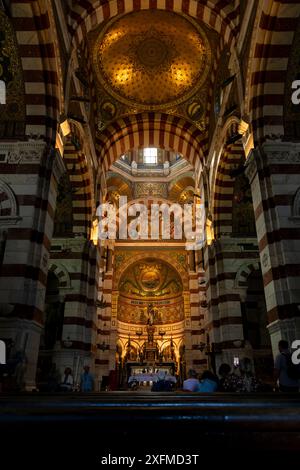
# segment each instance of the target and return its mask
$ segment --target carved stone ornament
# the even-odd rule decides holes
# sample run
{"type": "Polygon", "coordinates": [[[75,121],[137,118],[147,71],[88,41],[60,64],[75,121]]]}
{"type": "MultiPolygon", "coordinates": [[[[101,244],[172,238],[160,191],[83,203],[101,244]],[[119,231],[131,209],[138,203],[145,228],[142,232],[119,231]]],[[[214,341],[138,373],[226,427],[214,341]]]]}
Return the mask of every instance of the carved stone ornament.
{"type": "Polygon", "coordinates": [[[292,164],[296,163],[300,163],[300,152],[284,151],[274,151],[276,152],[268,153],[268,159],[269,163],[283,164],[287,164],[291,163],[292,164]]]}
{"type": "Polygon", "coordinates": [[[39,164],[44,154],[46,147],[46,143],[41,141],[39,142],[29,142],[7,143],[1,143],[0,148],[0,152],[7,153],[7,163],[12,164],[39,164]]]}

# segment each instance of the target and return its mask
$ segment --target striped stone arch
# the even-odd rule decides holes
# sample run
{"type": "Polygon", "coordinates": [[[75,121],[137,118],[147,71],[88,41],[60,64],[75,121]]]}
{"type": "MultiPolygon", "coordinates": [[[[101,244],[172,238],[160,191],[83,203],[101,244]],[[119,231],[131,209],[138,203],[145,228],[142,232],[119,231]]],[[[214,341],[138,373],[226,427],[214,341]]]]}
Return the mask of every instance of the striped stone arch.
{"type": "Polygon", "coordinates": [[[177,13],[183,13],[203,22],[223,36],[225,41],[229,47],[234,46],[239,30],[239,2],[226,1],[220,0],[204,0],[200,1],[194,0],[82,0],[78,2],[73,2],[73,6],[69,9],[68,20],[69,30],[73,37],[74,46],[78,47],[89,32],[96,26],[119,14],[123,14],[146,9],[160,9],[170,11],[177,13]]]}
{"type": "Polygon", "coordinates": [[[92,217],[94,209],[94,205],[92,195],[92,183],[85,153],[80,148],[76,148],[73,141],[69,140],[65,146],[64,151],[64,160],[65,164],[72,188],[73,214],[73,233],[82,234],[88,237],[90,233],[91,227],[92,217]]]}
{"type": "Polygon", "coordinates": [[[203,154],[202,147],[204,136],[193,124],[175,116],[156,113],[146,113],[144,114],[134,115],[123,118],[113,123],[102,132],[101,136],[97,141],[97,147],[103,168],[103,172],[107,172],[113,163],[129,150],[138,148],[155,146],[162,149],[171,150],[182,154],[187,161],[194,167],[196,171],[200,169],[203,159],[203,154]]]}
{"type": "Polygon", "coordinates": [[[300,12],[300,3],[292,0],[283,1],[258,1],[258,6],[251,45],[247,76],[245,104],[245,114],[250,116],[255,145],[275,136],[280,139],[284,134],[284,111],[285,85],[288,62],[292,49],[294,36],[299,18],[300,12]]]}
{"type": "Polygon", "coordinates": [[[260,264],[259,262],[253,262],[255,263],[248,264],[244,264],[241,266],[237,272],[234,284],[235,288],[244,288],[248,286],[248,278],[252,273],[261,269],[260,264]]]}
{"type": "Polygon", "coordinates": [[[8,184],[7,185],[4,181],[0,180],[0,221],[2,217],[3,218],[11,218],[18,217],[18,206],[16,197],[13,191],[8,184]]]}
{"type": "Polygon", "coordinates": [[[66,289],[70,289],[71,287],[71,283],[70,276],[66,268],[61,264],[57,265],[58,264],[51,264],[51,265],[48,272],[51,273],[55,274],[59,281],[59,288],[66,289]]]}
{"type": "MultiPolygon", "coordinates": [[[[208,126],[210,117],[213,100],[215,78],[218,70],[221,55],[225,44],[228,48],[227,40],[220,34],[219,40],[214,47],[214,54],[212,54],[212,65],[209,79],[207,82],[208,87],[207,92],[209,96],[206,109],[203,117],[203,121],[208,126]]],[[[98,102],[97,98],[98,90],[95,85],[94,68],[91,58],[89,41],[84,41],[85,36],[83,34],[80,46],[81,53],[84,58],[86,66],[86,76],[89,80],[92,106],[95,116],[98,116],[98,102]]],[[[139,6],[137,1],[134,0],[135,3],[130,6],[130,1],[126,0],[126,6],[129,10],[125,12],[135,11],[147,8],[147,0],[144,6],[139,6]]],[[[208,151],[209,141],[207,136],[202,136],[202,147],[203,153],[206,157],[208,151]]],[[[102,19],[100,23],[92,26],[97,27],[104,20],[102,19]]],[[[166,5],[161,5],[158,7],[164,9],[166,5]]],[[[172,8],[167,6],[166,9],[172,11],[172,8]]],[[[156,8],[154,4],[149,8],[156,8]]],[[[76,50],[77,52],[78,45],[76,45],[76,50]]],[[[98,124],[96,121],[96,128],[98,124]]],[[[179,7],[179,12],[181,11],[179,7]]]]}
{"type": "MultiPolygon", "coordinates": [[[[232,170],[241,165],[245,158],[243,145],[241,141],[228,145],[225,144],[217,164],[215,180],[213,187],[213,201],[212,205],[215,235],[217,238],[223,234],[230,235],[232,232],[232,211],[233,197],[235,181],[235,177],[231,175],[232,170]]],[[[238,124],[236,119],[228,127],[224,138],[227,139],[238,132],[238,124]]]]}
{"type": "Polygon", "coordinates": [[[20,55],[22,63],[26,94],[25,98],[26,104],[26,127],[25,132],[27,136],[38,136],[53,144],[56,138],[58,116],[63,104],[62,72],[60,67],[59,48],[56,43],[58,36],[55,25],[51,2],[47,0],[37,0],[29,1],[11,0],[12,22],[18,40],[20,55]]]}

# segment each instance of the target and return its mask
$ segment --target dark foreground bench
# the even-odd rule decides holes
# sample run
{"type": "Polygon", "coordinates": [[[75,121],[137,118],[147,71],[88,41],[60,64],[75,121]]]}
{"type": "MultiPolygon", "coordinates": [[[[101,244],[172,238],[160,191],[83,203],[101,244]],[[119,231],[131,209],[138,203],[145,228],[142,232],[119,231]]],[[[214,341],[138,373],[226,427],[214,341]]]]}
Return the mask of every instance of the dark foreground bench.
{"type": "MultiPolygon", "coordinates": [[[[0,429],[1,449],[10,454],[10,458],[32,463],[35,455],[41,454],[45,462],[55,461],[60,469],[64,457],[73,468],[82,463],[89,465],[97,465],[102,457],[107,455],[140,456],[143,461],[145,454],[198,454],[202,460],[209,458],[215,463],[234,460],[241,454],[246,461],[255,463],[262,455],[277,461],[299,462],[300,454],[300,395],[273,394],[255,395],[219,394],[204,395],[176,393],[162,393],[114,392],[88,395],[75,394],[69,395],[62,394],[52,396],[38,395],[0,396],[0,429]]],[[[137,461],[135,467],[145,468],[137,461]]],[[[151,463],[158,466],[157,460],[151,463]]]]}

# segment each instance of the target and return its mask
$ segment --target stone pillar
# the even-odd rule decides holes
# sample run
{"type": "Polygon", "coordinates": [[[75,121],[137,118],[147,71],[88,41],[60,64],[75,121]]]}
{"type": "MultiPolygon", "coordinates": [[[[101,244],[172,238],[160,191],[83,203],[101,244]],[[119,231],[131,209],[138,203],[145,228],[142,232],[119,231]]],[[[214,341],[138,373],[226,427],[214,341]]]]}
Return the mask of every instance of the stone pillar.
{"type": "Polygon", "coordinates": [[[232,366],[234,355],[240,358],[249,354],[249,350],[243,350],[244,340],[241,306],[241,290],[237,282],[237,277],[240,271],[247,270],[247,266],[257,264],[258,255],[256,238],[240,238],[222,237],[208,246],[205,255],[206,274],[208,281],[207,297],[208,303],[208,312],[204,327],[210,339],[210,344],[214,343],[216,368],[217,370],[221,362],[227,362],[232,366]]]}
{"type": "Polygon", "coordinates": [[[300,144],[280,142],[266,142],[259,148],[252,151],[246,163],[246,173],[250,181],[255,214],[256,225],[267,309],[268,314],[269,328],[274,356],[277,352],[277,343],[279,339],[285,338],[290,340],[299,339],[300,271],[300,200],[299,196],[300,180],[300,144]]]}
{"type": "Polygon", "coordinates": [[[193,364],[194,352],[192,348],[192,342],[191,319],[191,309],[190,305],[191,301],[190,296],[190,292],[183,292],[184,305],[185,321],[184,337],[185,353],[185,357],[186,369],[187,371],[192,368],[193,368],[193,364]]]}
{"type": "MultiPolygon", "coordinates": [[[[5,157],[6,161],[0,164],[1,205],[5,211],[0,210],[0,227],[6,229],[7,235],[0,276],[0,336],[8,337],[7,323],[11,322],[16,331],[23,329],[23,321],[27,320],[25,331],[28,333],[26,343],[22,343],[22,352],[26,355],[27,361],[25,380],[25,388],[34,388],[35,376],[41,327],[43,322],[44,304],[48,270],[50,245],[53,231],[53,220],[55,211],[57,183],[64,169],[60,155],[41,141],[30,141],[13,143],[1,143],[0,151],[5,157]]],[[[15,347],[21,347],[21,343],[17,341],[15,347]]]]}

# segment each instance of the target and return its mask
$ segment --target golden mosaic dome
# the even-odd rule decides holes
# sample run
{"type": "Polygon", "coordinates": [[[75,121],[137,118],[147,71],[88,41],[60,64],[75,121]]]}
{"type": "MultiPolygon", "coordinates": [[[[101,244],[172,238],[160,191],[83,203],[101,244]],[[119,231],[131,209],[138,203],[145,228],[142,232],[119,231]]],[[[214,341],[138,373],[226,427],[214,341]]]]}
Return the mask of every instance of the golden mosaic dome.
{"type": "Polygon", "coordinates": [[[199,89],[206,79],[209,72],[211,61],[210,45],[205,34],[198,24],[181,15],[160,10],[150,10],[136,12],[123,16],[110,22],[101,32],[95,46],[94,55],[94,64],[97,76],[102,86],[116,99],[130,106],[136,105],[148,109],[159,109],[177,104],[185,101],[199,89]]]}

